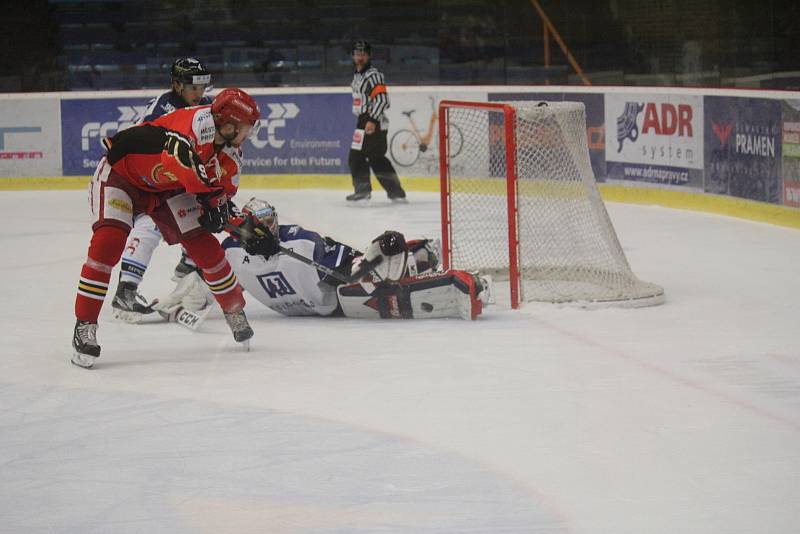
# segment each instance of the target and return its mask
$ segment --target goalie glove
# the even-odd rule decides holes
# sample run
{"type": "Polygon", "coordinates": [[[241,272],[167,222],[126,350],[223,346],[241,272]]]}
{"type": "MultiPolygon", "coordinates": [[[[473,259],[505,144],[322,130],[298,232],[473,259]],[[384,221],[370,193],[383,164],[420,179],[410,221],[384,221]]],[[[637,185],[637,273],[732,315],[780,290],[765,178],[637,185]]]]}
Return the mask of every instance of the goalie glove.
{"type": "Polygon", "coordinates": [[[371,272],[377,279],[376,281],[392,282],[397,281],[406,276],[406,271],[408,255],[408,248],[403,234],[395,231],[386,231],[371,242],[363,257],[363,261],[358,264],[354,264],[354,274],[363,264],[370,265],[375,265],[371,272]]]}
{"type": "Polygon", "coordinates": [[[243,247],[248,254],[253,255],[259,255],[267,258],[279,252],[279,243],[274,234],[255,221],[253,217],[246,217],[242,225],[249,231],[249,238],[242,242],[243,247]]]}
{"type": "Polygon", "coordinates": [[[276,254],[280,251],[280,244],[278,238],[265,226],[255,217],[251,214],[243,213],[241,222],[234,227],[229,228],[232,234],[236,236],[245,251],[250,255],[256,255],[268,258],[276,254]]]}

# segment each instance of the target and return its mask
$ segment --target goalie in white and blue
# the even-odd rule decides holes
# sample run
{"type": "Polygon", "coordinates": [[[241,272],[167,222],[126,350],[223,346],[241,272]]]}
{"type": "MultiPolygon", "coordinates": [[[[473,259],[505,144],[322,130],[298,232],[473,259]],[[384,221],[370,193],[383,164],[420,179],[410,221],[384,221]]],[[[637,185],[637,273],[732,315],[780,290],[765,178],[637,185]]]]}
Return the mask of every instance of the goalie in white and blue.
{"type": "MultiPolygon", "coordinates": [[[[337,311],[336,282],[313,267],[284,254],[279,253],[258,243],[243,243],[235,237],[231,236],[222,241],[227,257],[245,290],[265,305],[279,313],[292,316],[305,315],[331,315],[337,311]]],[[[353,259],[361,254],[348,246],[296,225],[279,225],[275,208],[264,201],[252,198],[242,209],[243,214],[254,218],[283,246],[330,269],[349,273],[353,259]]]]}
{"type": "MultiPolygon", "coordinates": [[[[488,303],[491,292],[491,278],[457,270],[439,271],[437,244],[427,239],[407,241],[400,232],[386,231],[373,240],[363,253],[349,246],[296,225],[279,225],[276,209],[265,201],[253,198],[242,209],[242,216],[223,243],[226,255],[242,287],[264,305],[281,314],[289,316],[342,316],[358,318],[429,318],[452,317],[474,319],[481,313],[483,304],[488,303]],[[301,261],[284,252],[280,248],[301,255],[306,261],[301,261]],[[353,276],[358,280],[353,283],[342,281],[353,276]]],[[[160,305],[195,310],[213,304],[205,295],[205,285],[197,278],[197,283],[188,290],[185,280],[176,292],[160,301],[160,305]]]]}

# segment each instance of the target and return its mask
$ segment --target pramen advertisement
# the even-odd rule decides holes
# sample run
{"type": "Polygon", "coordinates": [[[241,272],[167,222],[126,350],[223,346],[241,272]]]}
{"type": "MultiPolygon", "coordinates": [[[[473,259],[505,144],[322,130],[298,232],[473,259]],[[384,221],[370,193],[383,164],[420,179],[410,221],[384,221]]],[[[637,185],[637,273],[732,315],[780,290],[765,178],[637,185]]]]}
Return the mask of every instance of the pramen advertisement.
{"type": "Polygon", "coordinates": [[[489,101],[535,100],[540,101],[575,101],[584,103],[586,109],[587,139],[591,165],[597,182],[605,181],[606,172],[605,149],[605,136],[604,95],[600,94],[556,93],[529,93],[489,93],[489,101]]]}
{"type": "Polygon", "coordinates": [[[607,178],[697,187],[702,187],[703,171],[703,100],[701,96],[684,95],[624,94],[606,94],[605,103],[606,146],[605,150],[607,178]]]}
{"type": "MultiPolygon", "coordinates": [[[[263,115],[258,135],[243,144],[245,174],[339,174],[348,172],[347,155],[355,121],[351,113],[350,96],[346,94],[323,94],[255,96],[263,115]]],[[[100,140],[138,122],[145,110],[147,98],[118,98],[114,99],[64,99],[61,103],[64,175],[90,175],[105,151],[100,140]]]]}
{"type": "Polygon", "coordinates": [[[789,206],[800,207],[800,100],[785,100],[782,104],[782,166],[783,188],[783,203],[789,206]]]}
{"type": "Polygon", "coordinates": [[[706,149],[705,162],[706,171],[705,188],[707,192],[730,195],[748,199],[777,203],[781,201],[781,101],[750,98],[740,98],[707,96],[705,100],[706,149]]]}
{"type": "Polygon", "coordinates": [[[53,176],[61,174],[61,147],[59,125],[59,108],[57,99],[10,99],[0,99],[0,176],[10,177],[21,176],[53,176]]]}

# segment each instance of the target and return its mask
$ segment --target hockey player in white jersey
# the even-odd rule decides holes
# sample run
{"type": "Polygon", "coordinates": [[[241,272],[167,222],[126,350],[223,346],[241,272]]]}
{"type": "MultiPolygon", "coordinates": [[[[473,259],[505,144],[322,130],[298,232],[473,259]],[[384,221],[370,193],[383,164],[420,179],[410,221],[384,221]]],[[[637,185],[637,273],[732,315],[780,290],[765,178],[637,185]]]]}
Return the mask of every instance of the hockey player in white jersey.
{"type": "MultiPolygon", "coordinates": [[[[291,316],[342,316],[364,318],[424,318],[457,317],[473,320],[480,314],[491,293],[491,279],[463,271],[438,271],[438,256],[434,242],[426,239],[407,241],[399,232],[387,231],[372,241],[364,253],[296,225],[279,225],[275,208],[264,201],[253,198],[242,208],[242,215],[230,229],[233,235],[223,240],[223,247],[242,287],[264,305],[281,314],[291,316]]],[[[184,308],[196,313],[212,304],[198,274],[192,273],[180,282],[175,292],[160,301],[155,308],[174,321],[184,308]]]]}
{"type": "MultiPolygon", "coordinates": [[[[120,262],[120,275],[116,293],[112,301],[112,307],[115,318],[128,322],[140,322],[142,315],[153,313],[153,309],[141,295],[138,289],[156,247],[160,244],[162,237],[156,225],[148,215],[141,215],[135,220],[120,262]]],[[[186,57],[175,60],[171,68],[172,88],[149,102],[145,114],[140,122],[148,122],[173,111],[190,106],[211,104],[212,99],[204,95],[211,82],[211,74],[201,62],[195,58],[186,57]]],[[[184,252],[175,272],[175,277],[178,278],[195,269],[193,263],[184,252]]]]}

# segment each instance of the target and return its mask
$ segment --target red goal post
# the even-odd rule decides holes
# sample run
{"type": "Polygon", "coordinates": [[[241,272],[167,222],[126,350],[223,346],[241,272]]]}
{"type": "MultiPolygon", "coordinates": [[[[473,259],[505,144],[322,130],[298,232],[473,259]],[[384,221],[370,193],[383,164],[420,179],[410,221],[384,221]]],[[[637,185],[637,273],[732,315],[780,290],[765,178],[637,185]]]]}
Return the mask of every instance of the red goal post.
{"type": "Polygon", "coordinates": [[[445,269],[451,268],[451,233],[449,144],[448,119],[448,110],[452,107],[456,107],[490,110],[502,113],[503,117],[505,142],[508,240],[509,272],[511,307],[517,309],[520,303],[520,295],[518,261],[519,243],[517,232],[517,199],[516,190],[517,182],[516,171],[515,108],[501,103],[489,103],[442,100],[439,105],[440,182],[443,265],[445,269]]]}

